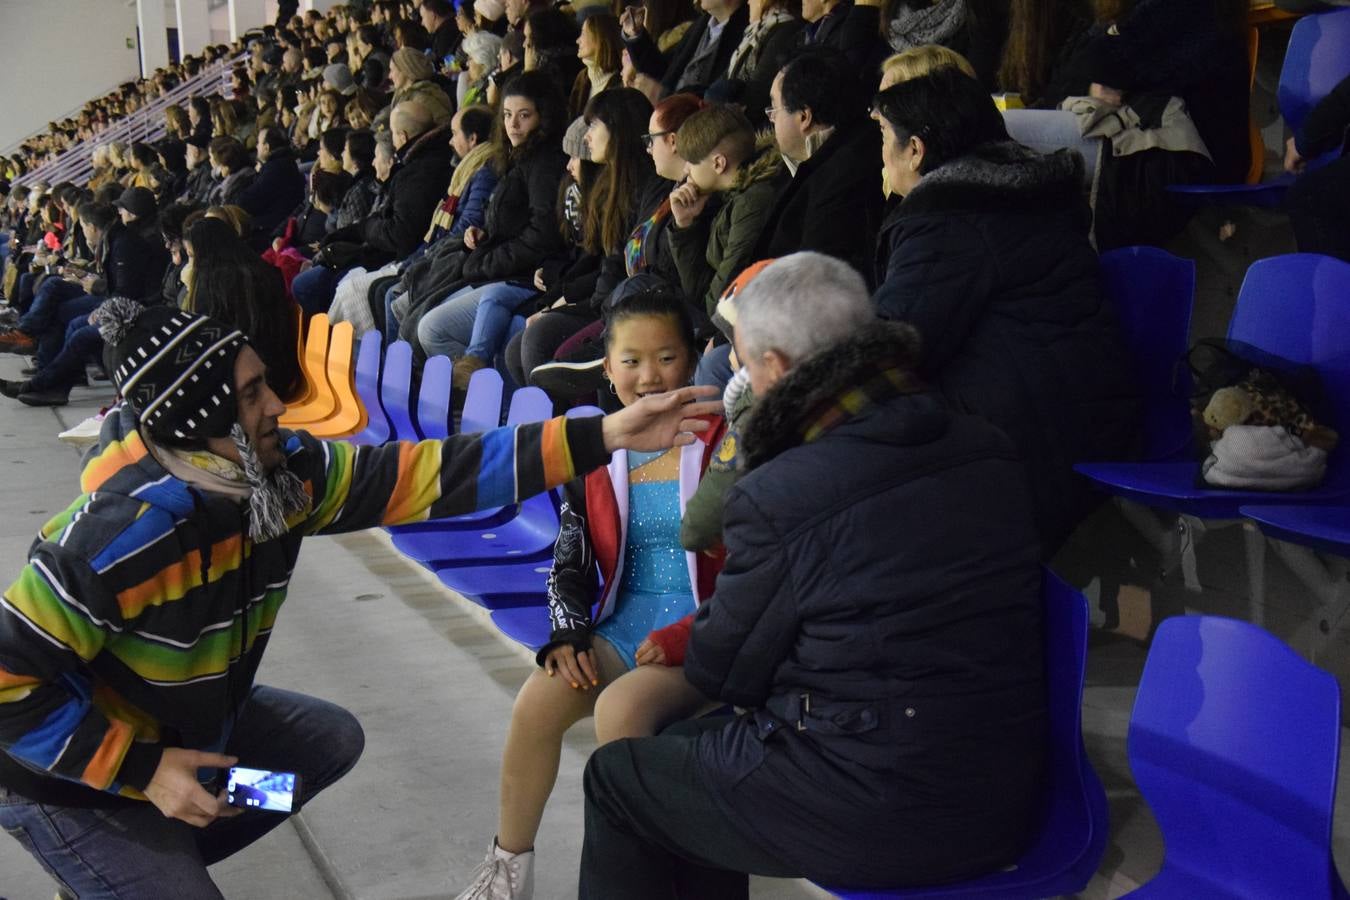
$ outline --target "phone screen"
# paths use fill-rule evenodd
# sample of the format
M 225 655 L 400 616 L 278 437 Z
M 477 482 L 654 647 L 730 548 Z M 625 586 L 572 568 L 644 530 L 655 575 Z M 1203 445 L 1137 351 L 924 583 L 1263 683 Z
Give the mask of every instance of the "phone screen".
M 295 773 L 279 772 L 239 767 L 229 768 L 226 790 L 228 804 L 240 808 L 289 813 L 293 810 L 294 796 L 298 788 L 298 777 Z

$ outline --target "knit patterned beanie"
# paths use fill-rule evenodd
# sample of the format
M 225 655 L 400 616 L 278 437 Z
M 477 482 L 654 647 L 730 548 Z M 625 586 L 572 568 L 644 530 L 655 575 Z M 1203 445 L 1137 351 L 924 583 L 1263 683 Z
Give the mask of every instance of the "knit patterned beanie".
M 109 350 L 112 378 L 120 393 L 136 412 L 138 422 L 150 432 L 182 439 L 226 437 L 238 418 L 234 388 L 234 363 L 247 338 L 237 329 L 203 316 L 169 307 L 146 307 L 125 298 L 114 298 L 99 306 L 94 318 Z

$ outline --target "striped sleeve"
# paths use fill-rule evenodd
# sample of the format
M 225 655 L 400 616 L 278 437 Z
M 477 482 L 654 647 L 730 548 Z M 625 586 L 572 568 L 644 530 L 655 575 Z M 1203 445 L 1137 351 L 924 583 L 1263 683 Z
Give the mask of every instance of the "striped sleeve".
M 571 419 L 559 418 L 540 423 L 501 428 L 481 434 L 457 435 L 443 441 L 398 442 L 376 447 L 361 447 L 343 442 L 321 442 L 304 435 L 313 452 L 307 455 L 317 463 L 308 475 L 313 499 L 311 511 L 299 526 L 305 534 L 330 534 L 451 516 L 507 505 L 561 485 L 607 461 L 600 417 Z
M 136 742 L 133 724 L 106 716 L 94 703 L 93 690 L 84 665 L 101 652 L 107 637 L 123 628 L 121 616 L 110 612 L 117 604 L 102 594 L 92 570 L 43 544 L 0 600 L 0 747 L 30 768 L 116 794 L 126 785 L 143 790 L 158 764 L 160 747 Z

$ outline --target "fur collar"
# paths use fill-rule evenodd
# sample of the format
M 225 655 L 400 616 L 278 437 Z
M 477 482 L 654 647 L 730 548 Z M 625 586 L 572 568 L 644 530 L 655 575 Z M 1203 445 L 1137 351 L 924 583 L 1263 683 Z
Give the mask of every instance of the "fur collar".
M 773 143 L 772 132 L 758 134 L 756 142 L 756 156 L 743 167 L 737 175 L 735 189 L 743 190 L 756 183 L 770 180 L 780 175 L 784 170 L 783 159 Z
M 898 207 L 901 216 L 960 209 L 1016 211 L 1048 211 L 1081 205 L 1084 201 L 1084 161 L 1076 151 L 1062 150 L 1043 155 L 1013 141 L 986 144 L 926 174 Z
M 778 455 L 802 443 L 805 430 L 844 393 L 869 380 L 885 369 L 895 367 L 912 374 L 919 361 L 920 338 L 913 326 L 897 322 L 880 322 L 857 336 L 818 352 L 795 367 L 755 403 L 743 435 L 746 470 L 758 467 Z M 905 374 L 910 393 L 924 390 L 916 376 Z

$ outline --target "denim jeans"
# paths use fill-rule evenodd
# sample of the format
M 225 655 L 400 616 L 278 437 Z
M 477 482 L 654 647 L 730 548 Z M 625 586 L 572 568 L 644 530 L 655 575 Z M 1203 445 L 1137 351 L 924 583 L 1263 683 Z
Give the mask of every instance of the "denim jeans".
M 346 271 L 318 265 L 296 275 L 291 284 L 292 295 L 307 315 L 326 313 L 331 305 L 339 282 Z
M 86 294 L 81 284 L 55 277 L 50 277 L 44 280 L 36 292 L 31 306 L 18 322 L 19 329 L 30 336 L 38 337 L 51 328 L 56 321 L 58 308 L 67 301 Z
M 539 292 L 533 289 L 502 282 L 497 282 L 479 287 L 468 287 L 455 292 L 440 305 L 426 313 L 418 324 L 418 339 L 428 356 L 445 355 L 453 358 L 469 354 L 491 361 L 504 347 L 511 334 L 511 327 L 515 309 Z
M 84 375 L 86 362 L 94 360 L 101 351 L 104 343 L 97 326 L 89 324 L 86 316 L 72 318 L 67 326 L 63 344 L 58 354 L 30 379 L 30 390 L 37 391 L 71 387 L 80 382 Z
M 169 897 L 191 900 L 222 897 L 205 868 L 252 843 L 286 820 L 282 814 L 248 810 L 233 818 L 223 818 L 202 829 L 166 817 L 150 803 L 111 809 L 86 809 L 39 804 L 0 789 L 0 826 L 31 852 L 67 893 L 102 900 L 152 900 Z M 297 810 L 352 768 L 362 752 L 365 737 L 358 722 L 349 712 L 329 702 L 280 689 L 258 686 L 252 691 L 224 751 L 239 758 L 241 766 L 300 774 Z

